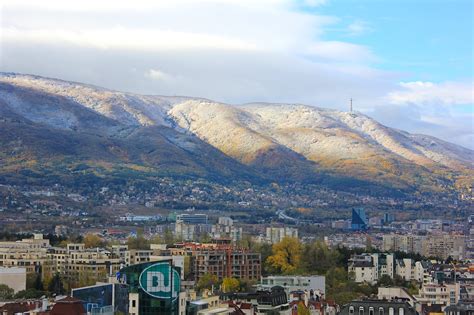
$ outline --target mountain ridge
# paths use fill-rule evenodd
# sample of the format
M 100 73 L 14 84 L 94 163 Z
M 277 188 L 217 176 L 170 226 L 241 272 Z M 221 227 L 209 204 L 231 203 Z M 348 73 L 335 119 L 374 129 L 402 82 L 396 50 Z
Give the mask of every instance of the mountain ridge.
M 65 131 L 73 139 L 89 134 L 91 143 L 108 150 L 103 150 L 104 157 L 94 155 L 95 162 L 128 163 L 137 168 L 166 171 L 166 165 L 174 165 L 169 169 L 174 176 L 185 175 L 218 177 L 232 180 L 281 181 L 295 181 L 325 183 L 331 178 L 338 182 L 351 179 L 408 191 L 412 189 L 437 192 L 450 189 L 459 184 L 459 178 L 465 186 L 465 178 L 473 175 L 473 151 L 430 136 L 413 134 L 385 126 L 361 113 L 350 113 L 298 104 L 252 103 L 237 105 L 230 105 L 202 98 L 144 95 L 120 92 L 81 83 L 12 73 L 0 73 L 0 125 L 7 129 L 5 117 L 15 115 L 22 119 L 23 128 L 37 128 L 29 136 L 41 138 L 41 133 Z M 12 137 L 0 136 L 2 156 L 7 156 L 6 151 L 12 148 L 12 139 L 26 137 L 17 130 L 19 124 L 8 122 Z M 26 146 L 41 159 L 41 148 L 32 143 Z M 79 146 L 88 146 L 78 140 Z M 69 152 L 63 158 L 72 156 Z M 8 168 L 2 165 L 3 172 Z

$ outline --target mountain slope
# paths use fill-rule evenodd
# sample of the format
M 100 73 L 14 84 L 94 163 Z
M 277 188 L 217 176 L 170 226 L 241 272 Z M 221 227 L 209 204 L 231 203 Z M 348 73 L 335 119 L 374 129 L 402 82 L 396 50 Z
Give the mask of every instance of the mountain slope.
M 211 178 L 215 180 L 286 181 L 309 182 L 332 186 L 338 189 L 349 189 L 357 185 L 397 190 L 444 191 L 451 188 L 458 178 L 465 178 L 473 175 L 473 151 L 425 135 L 415 135 L 389 128 L 360 113 L 349 113 L 296 104 L 265 104 L 259 103 L 234 106 L 197 98 L 177 97 L 147 96 L 118 92 L 83 84 L 33 76 L 4 73 L 0 75 L 0 139 L 2 163 L 0 171 L 14 178 L 11 171 L 28 168 L 48 169 L 48 165 L 57 165 L 58 161 L 69 170 L 84 162 L 99 176 L 106 177 L 121 173 L 117 170 L 125 168 L 145 177 L 167 175 Z M 61 176 L 61 170 L 55 169 L 55 176 Z

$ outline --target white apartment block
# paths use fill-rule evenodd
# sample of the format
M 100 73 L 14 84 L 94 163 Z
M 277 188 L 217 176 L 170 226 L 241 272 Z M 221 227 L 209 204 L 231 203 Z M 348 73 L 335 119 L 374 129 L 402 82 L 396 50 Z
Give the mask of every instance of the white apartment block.
M 417 280 L 417 275 L 415 261 L 411 259 L 407 258 L 403 258 L 405 259 L 397 259 L 396 262 L 395 273 L 406 281 Z
M 460 296 L 460 283 L 448 284 L 443 284 L 429 283 L 427 284 L 423 284 L 421 289 L 416 297 L 419 302 L 423 304 L 433 305 L 434 304 L 439 304 L 448 306 L 457 304 L 459 300 Z
M 290 227 L 267 227 L 266 230 L 266 241 L 270 243 L 276 243 L 280 242 L 283 238 L 288 237 L 298 238 L 298 229 Z
M 355 281 L 359 283 L 365 282 L 375 284 L 382 276 L 386 275 L 393 279 L 395 275 L 397 275 L 408 281 L 414 280 L 423 283 L 429 283 L 431 280 L 431 276 L 429 272 L 430 264 L 424 261 L 418 262 L 408 258 L 402 259 L 395 259 L 394 254 L 377 253 L 369 254 L 365 253 L 360 255 L 354 255 L 350 260 L 348 270 L 353 276 Z
M 350 259 L 349 264 L 348 271 L 353 275 L 355 282 L 361 283 L 363 282 L 372 283 L 376 283 L 383 275 L 387 275 L 393 279 L 395 268 L 394 262 L 395 263 L 393 254 L 383 254 L 376 253 L 372 254 L 367 254 L 355 255 Z
M 282 286 L 285 290 L 288 295 L 293 291 L 301 290 L 302 291 L 306 290 L 310 293 L 311 289 L 314 293 L 325 294 L 325 276 L 314 275 L 312 276 L 272 276 L 262 277 L 260 284 L 257 285 L 257 289 L 268 290 L 275 286 Z

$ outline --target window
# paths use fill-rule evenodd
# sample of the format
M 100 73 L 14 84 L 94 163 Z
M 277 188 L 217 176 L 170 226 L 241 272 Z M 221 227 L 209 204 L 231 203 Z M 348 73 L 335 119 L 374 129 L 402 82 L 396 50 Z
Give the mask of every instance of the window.
M 389 309 L 389 315 L 394 315 L 394 309 L 395 308 L 391 307 Z
M 379 315 L 384 315 L 384 311 L 383 307 L 379 307 Z
M 369 315 L 374 315 L 374 309 L 375 308 L 371 307 L 369 309 Z
M 136 300 L 132 300 L 132 307 L 135 308 L 136 306 Z
M 349 308 L 349 314 L 352 315 L 354 314 L 354 308 L 355 307 L 351 306 Z
M 404 308 L 399 308 L 399 315 L 404 315 Z
M 364 315 L 364 309 L 365 308 L 361 307 L 359 309 L 359 315 Z

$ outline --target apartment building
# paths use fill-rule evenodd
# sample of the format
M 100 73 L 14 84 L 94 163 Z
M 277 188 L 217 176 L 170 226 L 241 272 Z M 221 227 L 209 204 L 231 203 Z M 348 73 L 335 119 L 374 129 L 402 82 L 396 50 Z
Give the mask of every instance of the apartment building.
M 298 229 L 290 227 L 267 227 L 266 230 L 266 241 L 270 243 L 276 243 L 280 242 L 283 238 L 288 237 L 298 238 Z
M 396 259 L 395 268 L 395 273 L 406 281 L 417 280 L 417 273 L 415 261 L 411 259 L 407 258 L 403 259 Z
M 26 289 L 26 269 L 18 267 L 0 267 L 0 284 L 4 284 L 13 289 L 15 293 Z
M 242 240 L 243 231 L 241 227 L 234 226 L 234 221 L 229 217 L 219 217 L 217 224 L 212 225 L 211 232 L 211 236 L 216 239 L 223 238 L 227 238 L 231 239 L 234 243 Z
M 43 239 L 42 234 L 34 234 L 33 238 L 23 239 L 19 241 L 6 241 L 0 242 L 0 267 L 20 267 L 25 268 L 27 274 L 38 272 L 43 268 L 48 268 L 49 262 L 47 254 L 50 244 L 48 239 Z
M 423 241 L 422 248 L 422 254 L 427 257 L 438 257 L 442 259 L 446 259 L 450 257 L 456 260 L 461 260 L 466 258 L 466 238 L 464 235 L 452 234 L 433 234 L 428 237 Z
M 270 289 L 275 286 L 280 286 L 284 288 L 288 295 L 293 291 L 303 291 L 312 292 L 319 295 L 325 295 L 325 276 L 314 275 L 312 276 L 272 276 L 262 277 L 260 282 L 261 283 L 257 285 L 257 289 L 266 290 Z
M 416 297 L 419 302 L 423 304 L 432 305 L 436 304 L 445 306 L 454 305 L 458 303 L 460 299 L 460 284 L 458 283 L 446 284 L 428 283 L 422 285 L 418 295 Z
M 382 276 L 386 275 L 393 279 L 395 272 L 395 260 L 393 254 L 376 253 L 370 254 L 365 253 L 360 255 L 354 255 L 349 261 L 348 271 L 351 273 L 355 281 L 359 283 L 365 282 L 370 283 L 376 283 Z
M 190 265 L 190 277 L 197 282 L 204 274 L 211 274 L 216 275 L 220 281 L 226 277 L 233 277 L 238 279 L 251 280 L 259 280 L 261 275 L 261 257 L 259 253 L 254 253 L 242 248 L 231 245 L 229 240 L 221 240 L 217 243 L 209 243 L 205 244 L 193 243 L 188 243 L 176 244 L 174 248 L 168 248 L 167 250 L 171 256 L 185 256 L 189 257 Z
M 422 243 L 425 238 L 424 236 L 414 235 L 387 234 L 386 234 L 383 234 L 383 241 L 382 250 L 389 252 L 397 251 L 409 253 L 422 253 Z
M 108 250 L 97 248 L 86 249 L 84 244 L 68 244 L 64 261 L 58 268 L 65 277 L 70 280 L 77 281 L 82 279 L 85 281 L 91 281 L 99 279 L 105 280 L 108 275 L 113 275 L 120 270 L 123 265 L 123 263 L 120 258 L 114 255 Z

